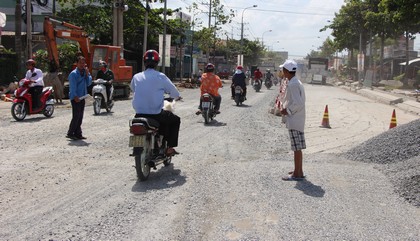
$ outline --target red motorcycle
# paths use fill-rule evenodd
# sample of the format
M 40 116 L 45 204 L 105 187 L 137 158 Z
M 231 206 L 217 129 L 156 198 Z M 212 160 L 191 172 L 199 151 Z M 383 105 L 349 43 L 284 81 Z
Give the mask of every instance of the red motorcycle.
M 32 97 L 30 93 L 29 94 L 30 85 L 32 81 L 27 79 L 23 79 L 19 81 L 19 88 L 15 92 L 15 98 L 12 105 L 11 109 L 11 113 L 14 119 L 18 121 L 21 121 L 25 119 L 26 115 L 37 114 L 44 114 L 47 118 L 51 117 L 54 111 L 54 106 L 53 89 L 51 86 L 47 87 L 44 87 L 42 93 L 40 97 L 41 107 L 34 110 L 32 107 Z

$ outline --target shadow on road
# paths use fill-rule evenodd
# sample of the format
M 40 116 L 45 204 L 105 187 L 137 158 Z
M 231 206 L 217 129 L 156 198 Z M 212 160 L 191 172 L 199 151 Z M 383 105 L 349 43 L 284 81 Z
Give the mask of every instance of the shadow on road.
M 304 179 L 306 180 L 296 182 L 296 184 L 295 188 L 301 191 L 305 194 L 309 196 L 316 197 L 323 197 L 325 193 L 325 190 L 320 186 L 316 185 L 309 181 L 310 180 Z
M 147 180 L 142 182 L 138 181 L 133 185 L 132 190 L 134 192 L 145 192 L 149 190 L 158 190 L 163 189 L 172 188 L 183 185 L 186 181 L 186 177 L 181 174 L 181 170 L 177 169 L 174 169 L 174 165 L 170 163 L 170 165 L 165 167 L 163 166 L 156 171 L 152 170 Z

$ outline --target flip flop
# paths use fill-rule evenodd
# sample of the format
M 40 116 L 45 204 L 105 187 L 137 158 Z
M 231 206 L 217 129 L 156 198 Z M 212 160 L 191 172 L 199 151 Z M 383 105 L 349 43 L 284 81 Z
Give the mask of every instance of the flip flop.
M 305 177 L 294 177 L 291 175 L 289 175 L 281 178 L 283 179 L 281 180 L 286 181 L 301 181 L 305 179 Z
M 293 175 L 294 173 L 294 171 L 292 171 L 288 172 L 289 175 Z M 303 175 L 303 178 L 307 177 L 305 176 L 307 175 Z
M 180 154 L 179 152 L 178 152 L 174 149 L 168 149 L 165 154 L 165 155 L 169 157 L 170 156 L 172 156 Z

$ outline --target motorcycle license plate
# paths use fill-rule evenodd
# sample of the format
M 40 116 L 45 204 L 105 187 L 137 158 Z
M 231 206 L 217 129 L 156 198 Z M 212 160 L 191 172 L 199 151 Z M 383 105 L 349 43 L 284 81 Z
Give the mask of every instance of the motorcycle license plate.
M 132 135 L 131 137 L 130 135 L 129 142 L 129 147 L 144 147 L 146 143 L 146 136 L 144 135 Z
M 202 108 L 209 108 L 210 106 L 210 102 L 202 102 Z

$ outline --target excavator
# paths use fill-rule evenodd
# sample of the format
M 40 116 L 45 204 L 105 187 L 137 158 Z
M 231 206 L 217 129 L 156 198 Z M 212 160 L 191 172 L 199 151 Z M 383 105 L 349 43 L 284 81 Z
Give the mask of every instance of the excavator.
M 48 17 L 45 17 L 43 25 L 44 29 L 44 34 L 51 70 L 54 71 L 58 70 L 60 66 L 57 45 L 57 38 L 67 39 L 78 42 L 82 54 L 85 58 L 89 69 L 94 79 L 99 69 L 99 62 L 103 61 L 107 62 L 108 66 L 114 73 L 114 79 L 113 83 L 114 87 L 114 97 L 123 98 L 128 98 L 130 94 L 130 84 L 133 74 L 132 66 L 127 66 L 125 59 L 120 56 L 121 50 L 120 46 L 100 45 L 95 45 L 91 44 L 88 34 L 82 29 L 84 28 Z M 63 26 L 59 28 L 56 26 Z

